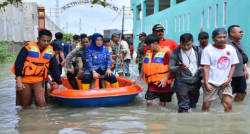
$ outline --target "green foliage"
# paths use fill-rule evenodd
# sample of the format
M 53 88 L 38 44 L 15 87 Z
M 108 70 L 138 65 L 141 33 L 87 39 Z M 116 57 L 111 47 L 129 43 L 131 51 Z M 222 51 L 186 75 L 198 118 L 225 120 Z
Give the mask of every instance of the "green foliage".
M 8 0 L 2 3 L 0 3 L 0 12 L 1 12 L 3 8 L 3 11 L 5 11 L 5 7 L 10 4 L 13 5 L 14 4 L 18 7 L 20 4 L 21 6 L 22 0 Z
M 106 1 L 107 0 L 93 0 L 92 4 L 96 4 L 96 3 L 100 2 L 103 7 L 105 7 Z
M 70 40 L 73 41 L 73 36 L 76 34 L 71 33 L 65 34 L 67 33 L 63 33 L 63 41 L 65 44 L 65 39 L 66 37 L 70 37 Z
M 6 54 L 5 51 L 9 49 L 8 48 L 11 46 L 9 45 L 13 42 L 7 41 L 6 42 L 5 37 L 1 37 L 3 38 L 0 38 L 0 62 L 11 62 L 15 60 L 17 55 L 17 54 L 12 55 L 14 54 Z

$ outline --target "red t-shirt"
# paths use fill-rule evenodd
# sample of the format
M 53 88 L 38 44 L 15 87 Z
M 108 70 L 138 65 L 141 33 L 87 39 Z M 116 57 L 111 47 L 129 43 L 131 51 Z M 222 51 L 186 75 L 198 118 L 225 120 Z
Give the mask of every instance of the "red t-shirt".
M 170 84 L 168 84 L 163 88 L 159 88 L 157 85 L 151 84 L 149 88 L 149 90 L 154 92 L 161 93 L 170 92 L 171 91 L 170 88 Z M 170 51 L 166 52 L 166 53 L 163 60 L 164 65 L 170 64 L 169 63 L 169 61 L 171 52 Z M 152 56 L 152 60 L 154 58 L 155 54 L 153 54 Z
M 159 42 L 159 46 L 162 46 L 160 47 L 165 46 L 167 47 L 172 51 L 179 46 L 175 41 L 169 39 L 165 39 L 164 36 L 161 42 Z M 146 44 L 144 52 L 144 56 L 145 56 L 147 51 L 149 50 L 147 45 Z
M 132 44 L 130 47 L 130 53 L 133 54 L 134 50 L 134 48 Z
M 46 74 L 45 80 L 47 83 L 50 79 L 48 75 L 47 76 Z

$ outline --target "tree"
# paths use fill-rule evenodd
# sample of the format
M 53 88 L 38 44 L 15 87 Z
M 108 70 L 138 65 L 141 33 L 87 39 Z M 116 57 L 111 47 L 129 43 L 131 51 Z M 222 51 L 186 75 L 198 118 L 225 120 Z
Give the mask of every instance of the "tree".
M 96 4 L 96 3 L 100 2 L 103 7 L 105 7 L 106 1 L 107 0 L 93 0 L 92 4 Z
M 13 5 L 14 4 L 18 7 L 20 4 L 21 6 L 22 0 L 6 0 L 5 2 L 1 3 L 0 4 L 0 12 L 1 12 L 3 8 L 3 11 L 5 11 L 5 7 L 10 4 Z

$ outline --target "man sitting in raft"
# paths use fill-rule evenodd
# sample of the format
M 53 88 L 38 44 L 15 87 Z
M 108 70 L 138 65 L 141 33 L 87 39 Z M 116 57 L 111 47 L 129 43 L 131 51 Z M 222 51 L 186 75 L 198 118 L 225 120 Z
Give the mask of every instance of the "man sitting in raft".
M 81 89 L 82 89 L 82 87 L 78 87 L 78 85 L 77 81 L 75 77 L 78 77 L 78 79 L 82 79 L 83 73 L 83 69 L 85 65 L 85 61 L 83 55 L 83 53 L 86 47 L 90 45 L 89 39 L 88 38 L 86 34 L 85 35 L 81 35 L 81 47 L 77 47 L 70 52 L 67 56 L 66 59 L 66 63 L 67 77 L 70 84 L 74 90 Z M 72 67 L 70 63 L 71 62 L 74 57 L 75 59 L 76 65 L 72 70 Z
M 92 40 L 91 45 L 86 48 L 83 55 L 86 60 L 86 64 L 84 70 L 84 75 L 82 81 L 82 86 L 83 90 L 91 89 L 90 88 L 90 84 L 93 78 L 99 78 L 100 75 L 106 75 L 105 81 L 106 80 L 111 83 L 112 87 L 115 88 L 119 87 L 118 81 L 114 75 L 111 70 L 111 60 L 109 51 L 107 47 L 103 45 L 103 37 L 101 34 L 97 33 L 95 33 L 92 38 Z
M 49 68 L 52 75 L 52 76 L 58 85 L 59 83 L 59 89 L 65 89 L 65 88 L 62 84 L 59 71 L 58 65 L 55 54 L 51 45 L 49 45 L 51 41 L 52 37 L 52 33 L 48 30 L 41 30 L 39 33 L 39 37 L 37 38 L 38 42 L 28 42 L 20 51 L 15 62 L 14 66 L 13 66 L 11 71 L 16 75 L 16 91 L 17 89 L 16 98 L 16 105 L 19 105 L 25 108 L 31 105 L 33 97 L 34 97 L 37 107 L 38 111 L 40 109 L 45 109 L 46 103 L 44 97 L 45 90 L 44 85 L 44 80 Z
M 164 107 L 166 102 L 171 102 L 171 96 L 172 94 L 170 88 L 170 84 L 173 80 L 170 75 L 169 70 L 169 59 L 171 50 L 169 48 L 165 47 L 160 47 L 159 44 L 159 38 L 157 35 L 151 34 L 146 37 L 145 42 L 148 46 L 149 50 L 148 50 L 144 59 L 142 71 L 140 75 L 136 81 L 133 83 L 135 84 L 139 82 L 144 76 L 145 74 L 145 79 L 147 86 L 148 84 L 148 89 L 146 93 L 145 97 L 147 101 L 147 106 L 152 106 L 153 102 L 153 98 L 154 100 L 156 96 L 159 96 L 160 100 L 159 104 Z

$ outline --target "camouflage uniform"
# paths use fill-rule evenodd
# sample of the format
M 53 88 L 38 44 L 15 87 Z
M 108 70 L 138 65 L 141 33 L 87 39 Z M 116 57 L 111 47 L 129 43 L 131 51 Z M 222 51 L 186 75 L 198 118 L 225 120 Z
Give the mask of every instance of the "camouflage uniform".
M 139 61 L 138 68 L 140 74 L 141 70 L 141 69 L 143 61 L 142 62 L 144 55 L 144 51 L 146 44 L 144 42 L 140 42 L 138 46 L 138 54 L 137 52 L 138 56 L 138 63 Z
M 113 71 L 115 70 L 115 67 L 117 62 L 116 62 L 118 59 L 118 68 L 117 73 L 122 73 L 123 72 L 123 68 L 121 64 L 121 59 L 119 58 L 114 57 L 113 59 L 112 57 L 112 61 L 114 65 L 115 66 L 110 69 Z M 110 44 L 111 49 L 112 47 L 113 54 L 111 55 L 117 55 L 118 53 L 119 43 L 115 43 L 115 45 L 111 39 Z M 120 46 L 120 51 L 119 51 L 121 54 L 121 48 Z
M 83 64 L 83 68 L 85 67 L 85 61 L 83 55 L 85 48 L 82 47 L 78 50 L 77 51 L 75 55 L 76 59 L 76 62 L 80 60 L 82 60 Z M 82 69 L 82 70 L 83 70 L 83 69 Z

